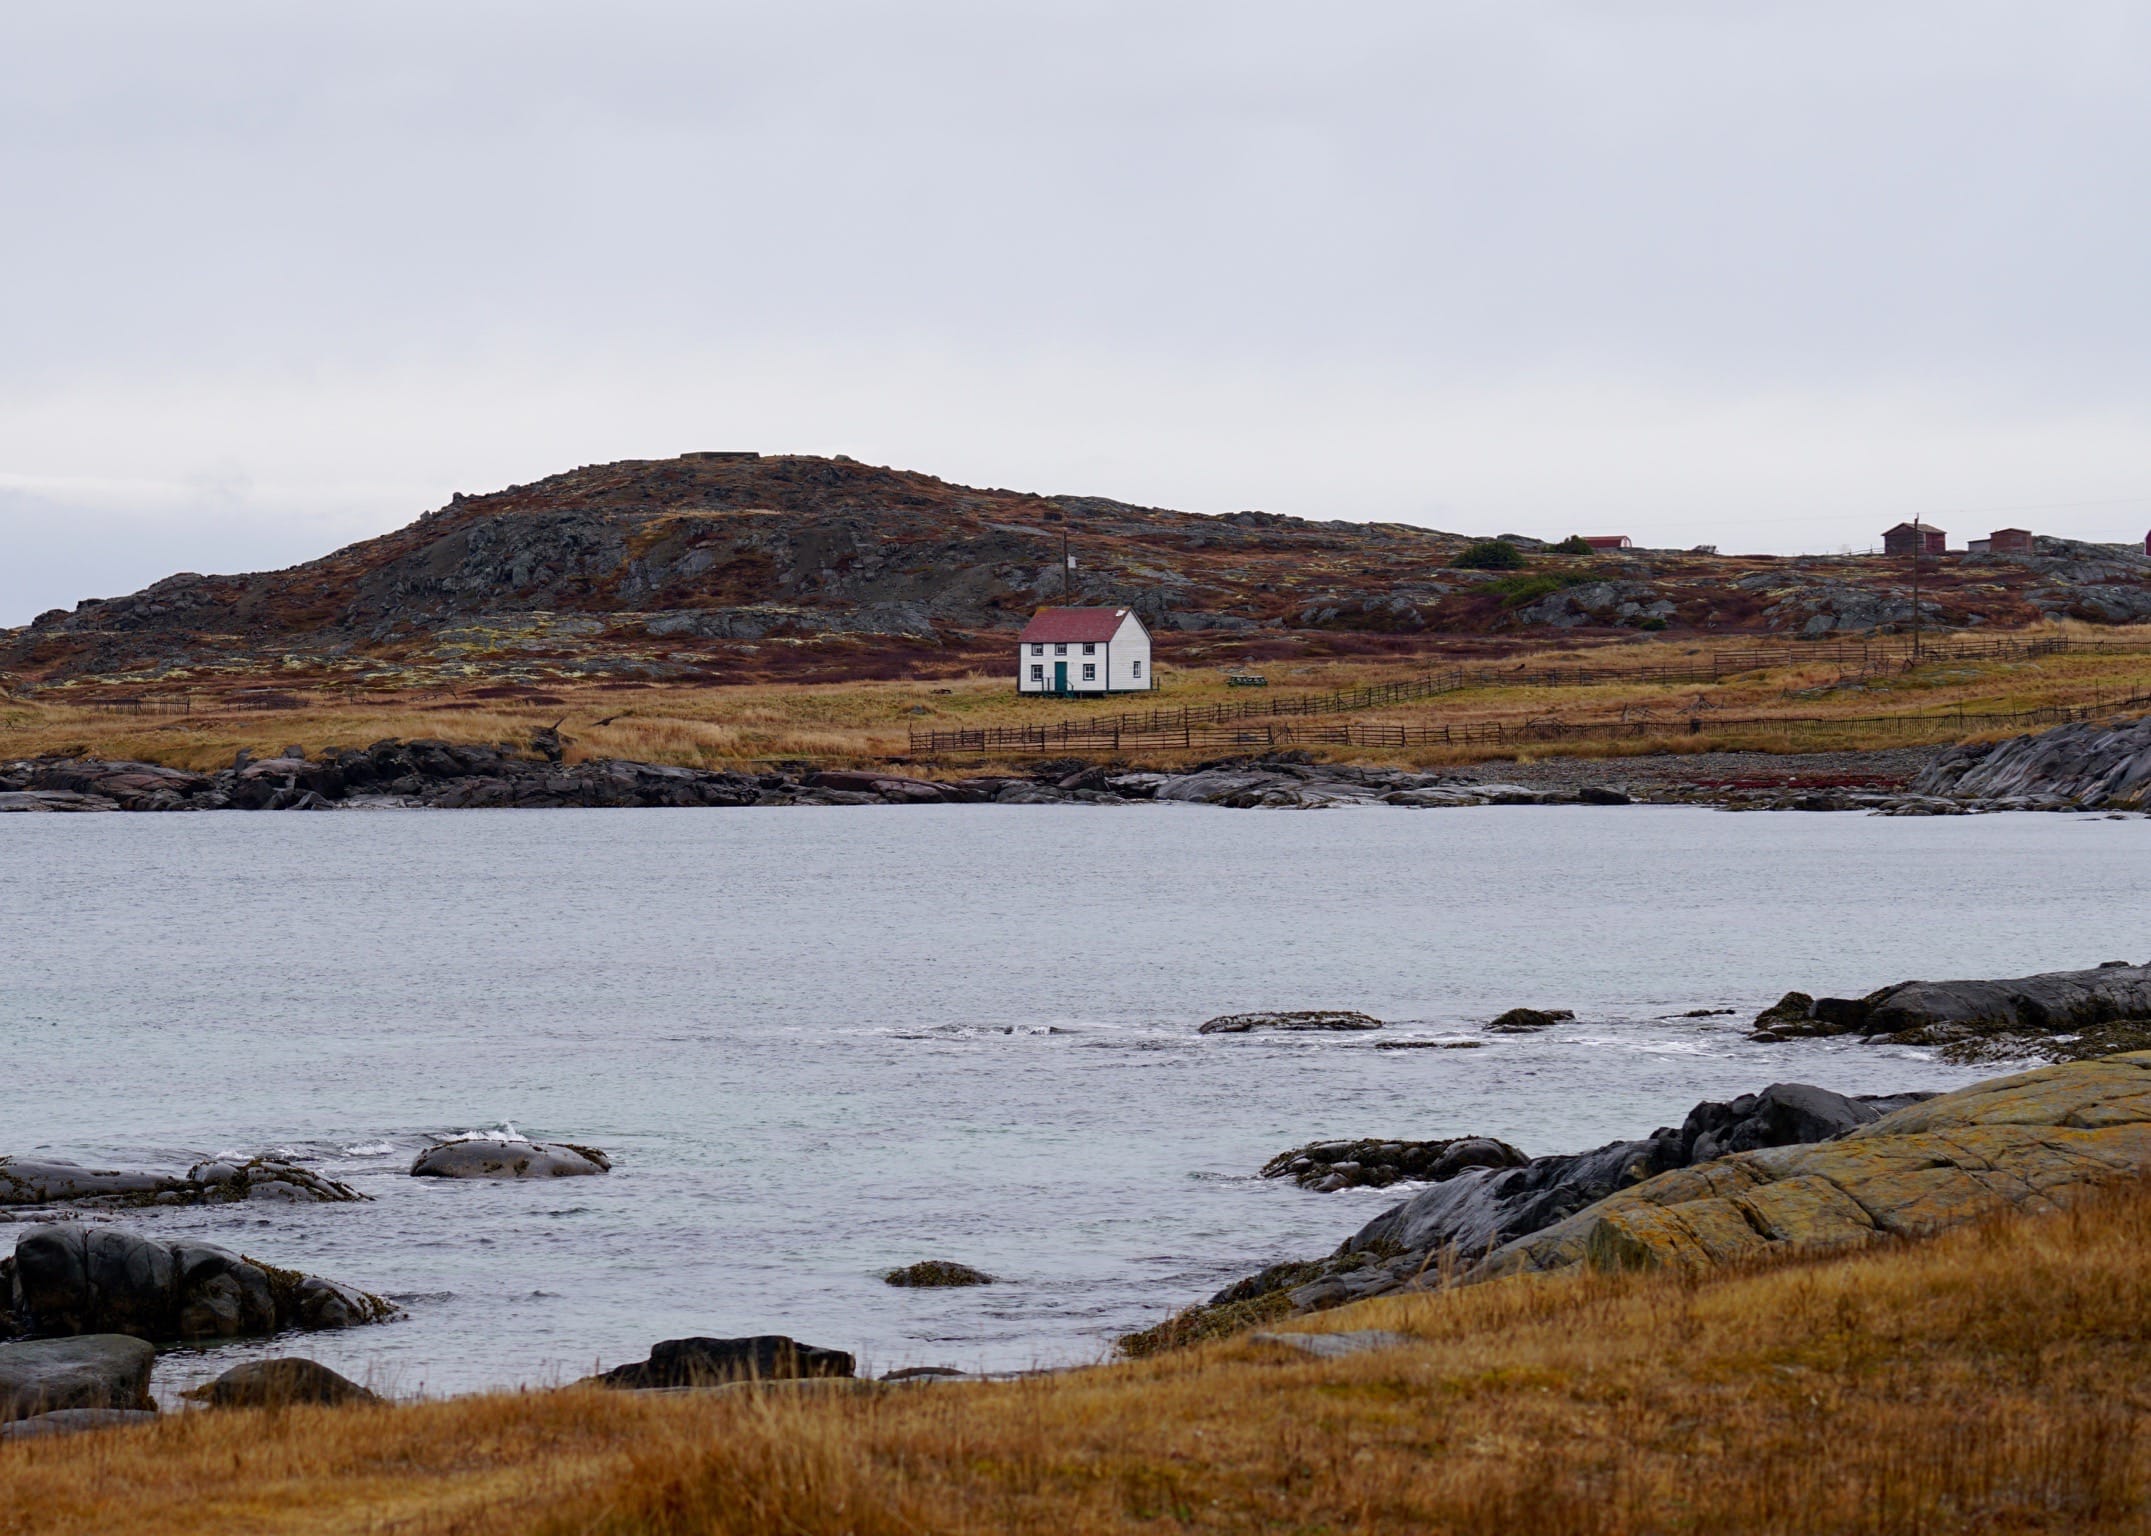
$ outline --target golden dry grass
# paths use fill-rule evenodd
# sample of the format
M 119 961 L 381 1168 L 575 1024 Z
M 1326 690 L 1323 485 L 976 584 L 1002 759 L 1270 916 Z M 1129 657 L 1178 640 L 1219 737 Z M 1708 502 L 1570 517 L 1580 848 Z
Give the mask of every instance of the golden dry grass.
M 1316 1319 L 1326 1329 L 1386 1327 L 1415 1335 L 1409 1347 L 1321 1362 L 1241 1338 L 1140 1362 L 1002 1384 L 644 1397 L 571 1390 L 364 1409 L 191 1413 L 154 1428 L 0 1447 L 0 1533 L 379 1532 L 636 1536 L 886 1536 L 919 1532 L 1528 1532 L 1562 1536 L 2119 1531 L 2151 1526 L 2143 1412 L 2151 1403 L 2151 1185 L 2131 1181 L 2044 1218 L 2011 1214 L 1923 1242 L 1704 1277 L 1651 1273 L 1524 1280 L 1364 1304 Z
M 394 737 L 523 744 L 537 727 L 564 720 L 572 758 L 608 756 L 700 767 L 754 765 L 799 758 L 825 764 L 868 764 L 906 756 L 910 729 L 1035 724 L 1121 711 L 1252 700 L 1396 681 L 1426 673 L 1421 662 L 1296 662 L 1270 665 L 1265 695 L 1229 688 L 1225 669 L 1175 667 L 1167 661 L 1158 692 L 1092 701 L 1016 697 L 1001 673 L 895 682 L 646 686 L 549 683 L 537 699 L 497 697 L 504 690 L 307 692 L 305 708 L 260 712 L 224 707 L 207 691 L 190 716 L 127 715 L 69 700 L 82 690 L 51 690 L 27 699 L 0 698 L 0 758 L 76 752 L 205 770 L 225 766 L 242 747 L 263 756 L 294 742 L 312 750 Z M 2024 638 L 2072 633 L 2100 647 L 2028 661 L 1949 662 L 1847 679 L 1835 663 L 1810 663 L 1706 683 L 1664 684 L 1626 679 L 1580 686 L 1521 686 L 1506 680 L 1518 670 L 1583 664 L 1630 669 L 1707 662 L 1715 651 L 1752 649 L 1754 638 L 1629 643 L 1540 653 L 1466 665 L 1472 686 L 1431 700 L 1352 716 L 1370 723 L 1659 720 L 1666 732 L 1641 748 L 1697 751 L 1733 747 L 1770 751 L 1861 749 L 1956 739 L 1957 729 L 1916 719 L 1957 710 L 2000 712 L 2083 704 L 2151 689 L 2151 627 L 2120 630 L 2063 625 L 2022 632 Z M 1501 748 L 1318 748 L 1328 757 L 1431 766 L 1509 755 Z M 1535 754 L 1608 755 L 1640 750 L 1638 744 L 1587 739 L 1532 747 Z M 957 774 L 1005 765 L 953 757 L 912 767 L 926 774 Z M 1723 724 L 1729 719 L 1808 720 L 1818 716 L 1844 720 L 1844 726 Z M 1699 698 L 1704 702 L 1702 733 L 1689 734 L 1685 716 Z M 1146 760 L 1173 762 L 1173 754 L 1144 753 Z

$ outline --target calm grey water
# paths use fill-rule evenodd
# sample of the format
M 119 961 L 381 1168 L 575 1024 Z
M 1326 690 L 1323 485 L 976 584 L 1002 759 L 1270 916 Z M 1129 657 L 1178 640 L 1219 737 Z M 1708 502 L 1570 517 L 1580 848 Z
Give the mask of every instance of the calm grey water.
M 127 1213 L 126 1222 L 167 1237 L 191 1232 L 402 1299 L 406 1322 L 304 1340 L 304 1351 L 380 1386 L 437 1392 L 568 1377 L 635 1357 L 660 1337 L 778 1331 L 859 1352 L 865 1365 L 1017 1366 L 1097 1357 L 1114 1337 L 1269 1261 L 1324 1251 L 1395 1197 L 1377 1192 L 1319 1196 L 1252 1177 L 1269 1154 L 1316 1136 L 1495 1134 L 1534 1152 L 1575 1150 L 1677 1120 L 1693 1102 L 1797 1078 L 1852 1092 L 1946 1086 L 1977 1076 L 1908 1050 L 1743 1041 L 1739 1018 L 1679 1019 L 1695 1007 L 1759 1008 L 1788 987 L 1853 993 L 1912 975 L 2000 975 L 2151 955 L 2151 823 L 2036 815 L 1924 820 L 1633 807 L 1269 813 L 1161 806 L 22 817 L 0 819 L 0 1151 L 175 1169 L 204 1154 L 290 1149 L 377 1197 L 370 1205 Z M 1388 1036 L 1458 1036 L 1514 1004 L 1575 1008 L 1575 1026 L 1464 1050 L 1375 1051 L 1372 1037 L 1196 1037 L 1208 1015 L 1262 1007 L 1355 1007 L 1392 1021 Z M 430 1136 L 500 1126 L 609 1148 L 614 1175 L 535 1185 L 411 1180 L 403 1170 Z M 929 1256 L 973 1262 L 1010 1282 L 975 1291 L 901 1292 L 878 1282 L 882 1269 Z M 265 1348 L 244 1344 L 169 1354 L 158 1376 L 167 1391 Z

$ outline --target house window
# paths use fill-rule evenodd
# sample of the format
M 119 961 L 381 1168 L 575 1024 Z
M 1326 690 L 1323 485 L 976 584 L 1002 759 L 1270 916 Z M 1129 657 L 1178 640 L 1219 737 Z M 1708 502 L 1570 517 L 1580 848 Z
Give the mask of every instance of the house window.
M 1134 678 L 1141 678 L 1143 674 L 1143 661 L 1139 658 L 1132 661 L 1131 674 Z
M 1091 656 L 1096 654 L 1096 648 L 1095 643 L 1083 643 L 1082 655 Z
M 1068 646 L 1064 643 L 1056 643 L 1054 647 L 1054 654 L 1057 656 L 1064 656 L 1068 654 Z
M 1032 656 L 1043 656 L 1044 652 L 1044 647 L 1042 643 L 1033 643 L 1030 648 Z
M 1082 680 L 1087 682 L 1096 680 L 1096 664 L 1083 664 L 1082 669 Z
M 1042 683 L 1044 679 L 1044 665 L 1031 665 L 1030 670 L 1030 681 Z

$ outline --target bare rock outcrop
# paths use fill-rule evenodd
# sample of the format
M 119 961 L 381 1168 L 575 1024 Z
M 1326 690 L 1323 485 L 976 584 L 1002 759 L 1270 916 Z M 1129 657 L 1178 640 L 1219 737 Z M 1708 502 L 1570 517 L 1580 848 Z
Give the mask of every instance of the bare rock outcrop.
M 1136 1354 L 1293 1312 L 1316 1310 L 1412 1287 L 1430 1275 L 1472 1274 L 1507 1245 L 1566 1220 L 1615 1193 L 1671 1171 L 1750 1149 L 1806 1144 L 1839 1136 L 1931 1095 L 1846 1097 L 1808 1084 L 1778 1084 L 1732 1101 L 1699 1103 L 1678 1128 L 1662 1128 L 1645 1139 L 1615 1142 L 1583 1153 L 1540 1157 L 1514 1167 L 1492 1166 L 1461 1171 L 1380 1214 L 1326 1258 L 1277 1264 L 1220 1290 L 1205 1304 L 1122 1341 L 1123 1350 Z
M 1949 749 L 1913 780 L 1914 793 L 1963 799 L 2055 802 L 2079 809 L 2143 809 L 2151 797 L 2151 715 L 2128 722 L 2082 722 L 2064 725 L 2039 734 Z
M 1932 1232 L 2007 1207 L 2047 1212 L 2101 1180 L 2140 1174 L 2151 1165 L 2151 1051 L 2055 1065 L 1978 1084 L 1901 1109 L 1826 1143 L 1746 1152 L 1655 1177 L 1490 1253 L 1481 1271 L 1485 1276 L 1593 1267 L 1702 1267 L 1794 1250 L 1822 1250 Z

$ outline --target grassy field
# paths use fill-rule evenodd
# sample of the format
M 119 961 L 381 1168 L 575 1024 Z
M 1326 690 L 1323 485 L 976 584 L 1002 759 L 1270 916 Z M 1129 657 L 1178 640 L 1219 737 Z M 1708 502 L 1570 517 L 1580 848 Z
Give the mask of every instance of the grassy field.
M 55 690 L 0 702 L 0 757 L 82 753 L 206 769 L 224 766 L 241 747 L 265 755 L 295 742 L 311 750 L 393 737 L 524 744 L 534 728 L 564 721 L 572 758 L 606 755 L 709 768 L 802 759 L 828 764 L 868 764 L 907 756 L 912 727 L 944 729 L 1036 724 L 1130 710 L 1280 698 L 1425 675 L 1424 665 L 1370 662 L 1293 663 L 1271 668 L 1263 691 L 1231 688 L 1222 670 L 1174 667 L 1167 651 L 1157 692 L 1098 701 L 1017 698 L 1001 674 L 928 681 L 716 686 L 606 683 L 418 692 L 298 692 L 282 696 L 295 708 L 238 708 L 232 690 L 198 693 L 187 714 L 119 712 L 110 690 Z M 2023 632 L 2019 639 L 2071 635 L 2097 647 L 2029 660 L 1936 661 L 1914 668 L 1851 673 L 1841 664 L 1820 659 L 1707 682 L 1660 682 L 1640 675 L 1653 668 L 1708 666 L 1714 652 L 1751 650 L 1754 641 L 1668 640 L 1462 663 L 1470 686 L 1432 699 L 1349 717 L 1368 724 L 1416 727 L 1444 722 L 1629 722 L 1655 744 L 1691 751 L 1733 746 L 1782 751 L 1875 747 L 1955 739 L 1963 728 L 1918 718 L 1961 709 L 1980 713 L 2087 704 L 2151 690 L 2151 629 L 2097 630 L 2067 626 Z M 1429 765 L 1513 754 L 1514 748 L 1362 745 L 1316 749 L 1322 757 Z M 1516 680 L 1544 667 L 1615 669 L 1615 679 L 1552 686 Z M 1532 745 L 1536 755 L 1638 750 L 1583 738 Z M 978 771 L 980 759 L 951 757 L 912 766 L 928 774 Z M 173 694 L 150 707 L 175 707 Z
M 2131 1182 L 2089 1195 L 2060 1216 L 2007 1215 L 1923 1241 L 1703 1277 L 1660 1272 L 1527 1279 L 1365 1304 L 1320 1316 L 1321 1329 L 1390 1328 L 1414 1336 L 1408 1346 L 1323 1362 L 1241 1337 L 1132 1363 L 1007 1383 L 643 1396 L 570 1389 L 375 1408 L 191 1412 L 151 1428 L 0 1447 L 0 1533 L 368 1532 L 607 1536 L 882 1536 L 926 1532 L 1540 1533 L 1544 1535 L 1885 1533 L 2142 1531 L 2151 1521 L 2143 1415 L 2151 1401 L 2151 1184 Z

